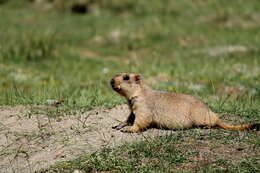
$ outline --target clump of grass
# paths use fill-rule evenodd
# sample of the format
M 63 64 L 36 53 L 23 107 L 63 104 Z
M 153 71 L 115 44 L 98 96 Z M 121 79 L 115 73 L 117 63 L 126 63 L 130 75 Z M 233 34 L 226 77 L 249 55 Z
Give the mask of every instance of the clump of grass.
M 61 162 L 52 168 L 48 170 L 44 170 L 43 172 L 71 172 L 76 169 L 82 170 L 87 172 L 98 171 L 132 172 L 161 171 L 166 172 L 170 171 L 170 167 L 174 165 L 178 165 L 186 161 L 186 159 L 176 147 L 175 147 L 177 136 L 173 135 L 169 135 L 157 138 L 149 138 L 144 141 L 127 144 L 120 146 L 116 148 L 105 148 L 101 151 L 86 155 L 74 160 L 69 161 Z
M 17 63 L 26 62 L 36 62 L 43 61 L 47 59 L 51 59 L 55 57 L 57 42 L 55 33 L 39 33 L 35 34 L 31 33 L 27 33 L 21 35 L 14 38 L 10 36 L 11 38 L 7 37 L 1 40 L 0 43 L 0 60 L 6 62 L 13 62 Z

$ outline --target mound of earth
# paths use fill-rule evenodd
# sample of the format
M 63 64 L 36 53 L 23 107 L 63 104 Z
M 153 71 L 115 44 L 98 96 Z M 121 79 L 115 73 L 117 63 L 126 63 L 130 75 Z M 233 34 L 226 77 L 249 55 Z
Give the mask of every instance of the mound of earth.
M 72 159 L 87 152 L 96 151 L 105 146 L 113 146 L 132 141 L 139 140 L 145 137 L 152 137 L 172 132 L 155 129 L 150 129 L 140 134 L 127 134 L 110 128 L 128 117 L 129 110 L 127 105 L 121 105 L 111 109 L 100 108 L 75 115 L 52 118 L 50 116 L 43 113 L 33 113 L 30 108 L 21 106 L 15 107 L 0 107 L 0 172 L 33 172 L 48 167 L 58 161 Z M 49 109 L 46 105 L 46 107 L 42 106 L 41 109 Z

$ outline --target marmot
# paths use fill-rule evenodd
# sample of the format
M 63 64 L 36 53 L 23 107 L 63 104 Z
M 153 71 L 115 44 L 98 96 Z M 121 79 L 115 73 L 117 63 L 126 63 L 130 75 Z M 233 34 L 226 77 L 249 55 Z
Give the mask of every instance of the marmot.
M 212 127 L 217 126 L 224 129 L 231 130 L 236 130 L 259 129 L 260 123 L 251 124 L 247 125 L 228 125 L 221 121 L 216 113 L 212 112 L 208 105 L 202 101 L 192 96 L 184 94 L 171 93 L 154 90 L 144 84 L 143 80 L 141 79 L 141 75 L 132 73 L 121 73 L 112 78 L 110 83 L 113 89 L 128 100 L 128 104 L 131 110 L 131 113 L 126 121 L 112 128 L 119 130 L 120 128 L 122 132 L 140 132 L 151 126 L 155 126 L 164 128 L 169 129 L 181 129 L 190 128 L 194 126 L 205 126 L 209 128 Z

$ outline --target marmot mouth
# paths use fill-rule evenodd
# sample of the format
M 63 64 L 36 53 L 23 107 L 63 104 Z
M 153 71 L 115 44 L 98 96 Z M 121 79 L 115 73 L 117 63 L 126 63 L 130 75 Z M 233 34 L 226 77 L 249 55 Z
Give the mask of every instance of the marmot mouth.
M 112 88 L 114 89 L 112 90 L 116 90 L 114 91 L 119 92 L 121 89 L 120 85 L 116 85 L 115 82 L 115 81 L 113 78 L 110 83 Z
M 113 88 L 114 90 L 118 92 L 122 89 L 115 87 L 113 87 Z

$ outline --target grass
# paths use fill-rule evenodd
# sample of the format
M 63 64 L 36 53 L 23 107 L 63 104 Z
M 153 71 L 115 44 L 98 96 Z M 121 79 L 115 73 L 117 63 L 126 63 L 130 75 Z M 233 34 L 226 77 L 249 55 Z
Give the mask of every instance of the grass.
M 14 3 L 6 3 L 0 6 L 2 16 L 6 16 L 1 22 L 0 30 L 2 34 L 0 54 L 1 66 L 0 74 L 2 79 L 0 83 L 1 93 L 0 105 L 35 104 L 44 104 L 48 98 L 57 99 L 63 97 L 67 106 L 92 108 L 100 105 L 111 106 L 122 103 L 122 99 L 112 92 L 109 85 L 110 78 L 118 72 L 127 71 L 137 72 L 143 74 L 145 79 L 162 74 L 169 76 L 169 80 L 156 83 L 155 87 L 163 90 L 183 92 L 195 95 L 212 104 L 225 106 L 229 104 L 220 104 L 209 98 L 213 96 L 224 97 L 228 94 L 220 90 L 226 87 L 236 88 L 242 86 L 243 90 L 240 103 L 247 103 L 247 107 L 257 108 L 259 104 L 259 63 L 259 36 L 258 22 L 253 20 L 257 13 L 258 1 L 241 6 L 236 4 L 232 1 L 227 3 L 223 1 L 215 2 L 191 3 L 187 1 L 177 1 L 168 8 L 175 13 L 161 13 L 165 11 L 154 7 L 148 11 L 141 3 L 135 10 L 125 8 L 123 12 L 117 12 L 111 7 L 107 7 L 104 14 L 96 15 L 92 14 L 82 15 L 74 15 L 68 12 L 63 12 L 52 10 L 47 13 L 38 9 L 30 4 L 19 6 Z M 217 47 L 230 46 L 242 45 L 246 48 L 245 52 L 235 52 L 211 56 L 206 52 Z M 224 101 L 233 103 L 238 101 L 230 97 Z M 115 7 L 125 4 L 113 0 Z M 202 87 L 195 90 L 197 85 Z
M 62 172 L 67 171 L 69 172 L 78 169 L 83 170 L 87 172 L 96 171 L 109 171 L 111 170 L 115 172 L 136 172 L 159 171 L 169 171 L 170 169 L 169 165 L 174 164 L 180 164 L 186 161 L 186 158 L 180 155 L 180 151 L 174 148 L 175 142 L 171 140 L 177 137 L 170 135 L 162 137 L 158 140 L 149 139 L 141 142 L 123 145 L 116 149 L 106 148 L 100 152 L 91 154 L 91 155 L 84 156 L 72 161 L 63 162 L 59 164 L 52 168 L 49 172 Z M 153 151 L 160 151 L 161 152 L 155 152 Z
M 153 138 L 148 138 L 143 141 L 128 143 L 115 148 L 104 148 L 103 150 L 90 154 L 86 154 L 76 159 L 59 163 L 46 170 L 39 171 L 44 173 L 65 172 L 72 172 L 76 170 L 80 170 L 83 172 L 137 172 L 256 172 L 260 170 L 259 163 L 260 160 L 255 152 L 259 152 L 258 144 L 253 144 L 248 141 L 248 138 L 252 139 L 258 136 L 256 133 L 244 133 L 245 136 L 239 135 L 237 132 L 225 133 L 225 131 L 213 130 L 208 134 L 203 136 L 196 128 L 188 131 L 177 131 L 164 136 Z
M 61 114 L 71 110 L 86 109 L 92 109 L 99 106 L 112 107 L 125 101 L 110 89 L 109 82 L 110 78 L 117 73 L 130 71 L 142 74 L 147 81 L 156 81 L 150 85 L 155 88 L 172 92 L 180 92 L 194 95 L 207 102 L 215 112 L 236 115 L 253 121 L 259 120 L 260 110 L 260 55 L 260 26 L 259 19 L 260 2 L 256 0 L 245 2 L 241 0 L 195 1 L 184 0 L 166 1 L 130 1 L 96 1 L 93 5 L 94 10 L 84 15 L 73 14 L 68 10 L 44 9 L 33 5 L 26 0 L 20 1 L 11 0 L 9 1 L 0 1 L 0 16 L 4 16 L 0 21 L 0 105 L 37 105 L 45 104 L 47 99 L 56 99 L 65 98 Z M 189 162 L 189 155 L 182 152 L 177 148 L 170 151 L 165 151 L 176 144 L 174 140 L 176 136 L 171 136 L 122 146 L 117 149 L 107 149 L 75 160 L 62 163 L 57 169 L 83 169 L 87 171 L 102 171 L 129 172 L 151 170 L 165 172 L 172 172 L 176 165 Z M 252 156 L 247 160 L 227 163 L 229 172 L 259 172 L 258 160 Z M 224 172 L 220 167 L 227 164 L 221 159 L 215 162 L 221 166 L 207 165 L 198 170 L 190 170 L 204 172 Z M 151 149 L 147 151 L 162 150 L 162 155 L 152 156 L 145 153 L 143 145 Z M 251 131 L 248 138 L 259 147 L 259 139 L 252 137 Z M 121 155 L 123 150 L 128 151 L 125 157 Z M 213 136 L 209 141 L 213 142 L 217 138 Z M 237 142 L 243 144 L 245 140 Z M 165 147 L 165 142 L 170 144 Z

